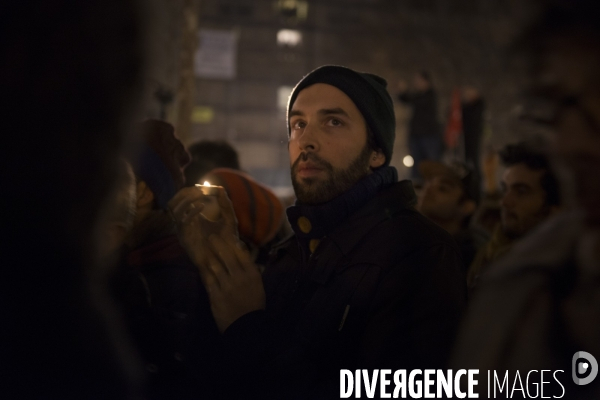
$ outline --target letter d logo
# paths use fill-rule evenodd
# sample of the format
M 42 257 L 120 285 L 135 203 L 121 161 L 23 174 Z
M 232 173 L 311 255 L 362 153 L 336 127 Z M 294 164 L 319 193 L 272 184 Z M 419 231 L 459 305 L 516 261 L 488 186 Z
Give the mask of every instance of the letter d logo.
M 591 354 L 584 351 L 579 351 L 574 354 L 572 361 L 572 377 L 575 384 L 580 385 L 586 385 L 592 382 L 596 377 L 598 373 L 598 364 L 595 358 Z M 577 374 L 583 374 L 590 370 L 591 366 L 591 371 L 587 377 L 583 378 L 579 378 Z M 586 360 L 586 362 L 578 363 L 580 359 Z

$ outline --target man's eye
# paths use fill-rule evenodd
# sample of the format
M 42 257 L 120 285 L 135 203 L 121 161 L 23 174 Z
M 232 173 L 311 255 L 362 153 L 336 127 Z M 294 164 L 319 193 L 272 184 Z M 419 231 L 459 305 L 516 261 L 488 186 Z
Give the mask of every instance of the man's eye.
M 297 121 L 293 123 L 292 126 L 293 129 L 303 129 L 306 125 L 304 121 Z
M 334 118 L 333 118 L 329 120 L 328 124 L 332 126 L 340 126 L 344 124 L 339 120 Z

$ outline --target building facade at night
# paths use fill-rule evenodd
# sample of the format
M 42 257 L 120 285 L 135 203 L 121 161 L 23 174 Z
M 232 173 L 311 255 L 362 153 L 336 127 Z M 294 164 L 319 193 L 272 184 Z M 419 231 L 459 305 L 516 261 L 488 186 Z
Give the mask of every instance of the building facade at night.
M 440 120 L 445 124 L 452 88 L 462 85 L 473 85 L 481 90 L 488 105 L 488 142 L 498 146 L 515 137 L 512 127 L 518 96 L 515 72 L 509 73 L 505 50 L 513 43 L 523 11 L 517 1 L 459 0 L 455 1 L 433 0 L 392 1 L 388 0 L 201 0 L 198 4 L 199 52 L 196 56 L 195 101 L 190 136 L 182 139 L 188 144 L 201 139 L 225 139 L 233 143 L 240 152 L 242 167 L 270 186 L 290 186 L 285 119 L 286 96 L 304 74 L 321 65 L 335 64 L 378 74 L 387 79 L 389 92 L 394 98 L 398 79 L 411 80 L 414 73 L 421 70 L 430 70 L 439 98 Z M 177 86 L 181 28 L 178 24 L 184 0 L 173 2 L 156 0 L 156 18 L 163 32 L 156 40 L 156 81 L 173 92 Z M 411 111 L 397 103 L 397 137 L 392 165 L 398 168 L 401 177 L 409 173 L 402 161 L 407 152 L 405 127 Z M 155 97 L 153 112 L 157 117 L 158 103 Z M 212 65 L 197 65 L 208 60 Z M 176 95 L 171 109 L 177 104 Z

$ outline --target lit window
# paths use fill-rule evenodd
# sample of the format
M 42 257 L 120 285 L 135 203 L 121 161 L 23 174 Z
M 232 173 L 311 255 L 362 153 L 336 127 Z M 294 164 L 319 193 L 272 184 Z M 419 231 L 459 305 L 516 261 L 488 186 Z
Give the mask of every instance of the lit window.
M 295 47 L 302 43 L 302 34 L 300 31 L 287 29 L 283 29 L 278 31 L 277 36 L 277 42 L 279 46 Z
M 280 86 L 278 89 L 277 96 L 277 100 L 278 108 L 281 110 L 286 110 L 287 108 L 288 100 L 291 93 L 293 89 L 293 87 L 289 86 Z
M 274 2 L 275 8 L 281 17 L 285 19 L 289 22 L 301 22 L 306 20 L 308 12 L 308 2 L 303 0 L 278 0 Z

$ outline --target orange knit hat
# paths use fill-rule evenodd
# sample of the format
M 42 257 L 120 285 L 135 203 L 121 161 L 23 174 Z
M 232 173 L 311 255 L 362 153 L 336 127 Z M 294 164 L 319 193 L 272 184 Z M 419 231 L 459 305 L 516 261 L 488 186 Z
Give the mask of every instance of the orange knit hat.
M 270 189 L 256 181 L 248 175 L 236 170 L 225 168 L 219 168 L 211 171 L 205 176 L 210 183 L 223 186 L 232 202 L 238 222 L 238 229 L 241 237 L 248 240 L 257 246 L 261 246 L 272 240 L 279 229 L 283 219 L 283 207 L 280 201 Z

